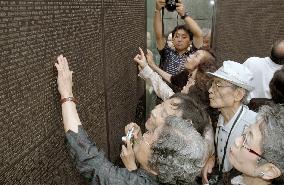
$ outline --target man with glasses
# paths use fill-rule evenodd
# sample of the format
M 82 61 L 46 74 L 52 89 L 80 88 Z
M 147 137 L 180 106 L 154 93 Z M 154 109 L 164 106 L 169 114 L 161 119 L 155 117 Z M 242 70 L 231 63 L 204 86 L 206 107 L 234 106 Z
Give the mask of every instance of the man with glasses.
M 243 141 L 241 147 L 244 148 L 249 152 L 257 156 L 261 159 L 266 160 L 264 161 L 269 162 L 268 159 L 257 152 L 249 147 L 248 146 L 248 142 L 247 144 L 248 140 L 248 135 L 249 133 L 245 131 L 246 132 L 242 134 L 242 137 Z
M 244 131 L 248 126 L 256 121 L 256 113 L 248 109 L 244 104 L 247 94 L 254 88 L 250 85 L 253 77 L 252 74 L 247 67 L 239 63 L 231 61 L 224 61 L 223 66 L 213 73 L 209 73 L 214 77 L 211 88 L 209 90 L 209 94 L 210 106 L 219 110 L 220 114 L 217 125 L 215 136 L 217 166 L 218 170 L 217 171 L 218 177 L 216 181 L 221 184 L 230 184 L 230 179 L 237 174 L 230 163 L 228 157 L 230 148 L 236 137 L 241 136 Z M 215 156 L 212 156 L 207 162 L 203 170 L 203 182 L 208 183 L 207 174 L 212 172 L 215 162 Z
M 229 158 L 230 162 L 238 171 L 242 172 L 242 175 L 236 177 L 231 180 L 231 185 L 266 185 L 271 184 L 280 185 L 284 184 L 283 180 L 284 164 L 283 158 L 284 156 L 284 140 L 283 136 L 284 132 L 284 109 L 283 105 L 277 104 L 271 104 L 268 106 L 262 106 L 259 110 L 256 123 L 251 125 L 247 128 L 242 136 L 236 138 L 234 143 L 230 149 Z

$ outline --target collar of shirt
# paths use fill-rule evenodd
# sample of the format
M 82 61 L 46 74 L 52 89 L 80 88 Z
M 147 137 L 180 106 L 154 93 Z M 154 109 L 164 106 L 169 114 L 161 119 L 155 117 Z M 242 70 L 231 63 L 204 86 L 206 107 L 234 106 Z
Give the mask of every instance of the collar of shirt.
M 222 127 L 222 130 L 227 131 L 225 132 L 229 133 L 231 128 L 233 124 L 233 123 L 238 115 L 241 109 L 241 107 L 244 105 L 241 105 L 238 109 L 236 113 L 234 115 L 226 125 L 224 125 L 224 118 L 220 113 L 220 115 L 217 126 L 220 130 Z
M 182 54 L 181 55 L 174 49 L 176 48 L 171 48 L 176 55 L 179 56 L 183 56 L 181 57 L 185 56 L 189 56 L 191 54 L 190 50 L 188 50 Z
M 276 69 L 281 68 L 282 65 L 277 64 L 273 62 L 270 58 L 271 57 L 265 57 L 265 61 L 266 60 L 268 65 L 272 68 Z

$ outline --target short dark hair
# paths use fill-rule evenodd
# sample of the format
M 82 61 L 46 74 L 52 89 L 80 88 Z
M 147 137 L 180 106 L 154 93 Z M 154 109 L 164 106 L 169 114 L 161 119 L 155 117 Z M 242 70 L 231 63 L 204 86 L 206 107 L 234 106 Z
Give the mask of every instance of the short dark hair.
M 176 31 L 181 30 L 183 30 L 187 32 L 191 41 L 193 38 L 193 33 L 185 26 L 187 25 L 180 25 L 176 26 L 172 32 L 172 36 L 174 39 L 174 36 L 176 32 Z
M 182 115 L 181 118 L 192 121 L 194 127 L 202 136 L 204 132 L 207 125 L 211 123 L 210 122 L 209 116 L 206 111 L 205 108 L 205 107 L 198 105 L 195 100 L 186 94 L 180 93 L 175 93 L 174 95 L 169 98 L 176 98 L 182 101 L 176 106 L 182 111 Z
M 271 54 L 270 56 L 271 60 L 277 64 L 282 65 L 284 64 L 284 40 L 280 40 L 276 41 L 273 45 L 271 50 Z M 283 48 L 280 48 L 280 46 L 281 44 L 282 45 L 281 47 Z
M 280 69 L 275 72 L 273 77 L 270 82 L 269 87 L 270 87 L 270 91 L 272 98 L 273 102 L 276 103 L 284 103 L 284 72 L 284 68 Z

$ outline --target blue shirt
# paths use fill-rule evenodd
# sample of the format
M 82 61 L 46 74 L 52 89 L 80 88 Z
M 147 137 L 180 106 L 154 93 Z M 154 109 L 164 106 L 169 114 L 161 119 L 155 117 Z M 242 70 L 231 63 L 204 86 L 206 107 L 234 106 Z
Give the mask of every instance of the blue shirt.
M 179 73 L 184 70 L 184 64 L 186 60 L 187 57 L 197 51 L 197 49 L 193 44 L 192 47 L 188 51 L 180 55 L 174 48 L 172 48 L 166 43 L 164 48 L 161 50 L 159 50 L 160 56 L 161 56 L 160 65 L 159 67 L 166 72 L 172 75 L 175 75 Z

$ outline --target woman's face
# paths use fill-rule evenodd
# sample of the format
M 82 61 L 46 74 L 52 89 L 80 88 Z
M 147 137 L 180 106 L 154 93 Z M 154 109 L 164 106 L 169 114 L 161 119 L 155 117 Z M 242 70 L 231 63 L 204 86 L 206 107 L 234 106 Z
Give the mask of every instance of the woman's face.
M 182 111 L 178 108 L 178 104 L 182 101 L 180 99 L 176 98 L 171 98 L 158 105 L 152 110 L 149 118 L 145 124 L 146 129 L 149 131 L 154 131 L 155 129 L 156 128 L 164 124 L 165 122 L 166 117 L 170 116 L 171 115 L 180 116 L 182 115 Z
M 234 105 L 235 101 L 235 93 L 236 89 L 234 86 L 234 85 L 227 81 L 220 78 L 217 78 L 215 77 L 209 90 L 209 94 L 210 106 L 214 108 L 219 108 L 217 109 L 231 107 Z
M 247 128 L 244 132 L 242 136 L 236 138 L 234 144 L 231 146 L 229 154 L 229 159 L 231 164 L 239 171 L 247 175 L 252 176 L 256 176 L 255 172 L 257 167 L 257 161 L 260 157 L 253 153 L 248 150 L 252 150 L 257 153 L 261 155 L 262 153 L 261 146 L 262 140 L 262 136 L 260 128 L 261 122 L 261 120 L 260 120 L 253 124 Z
M 190 38 L 188 33 L 184 30 L 182 29 L 180 29 L 176 31 L 174 35 L 172 41 L 173 39 L 173 44 L 176 50 L 176 51 L 180 52 L 181 51 L 186 51 L 190 44 Z

